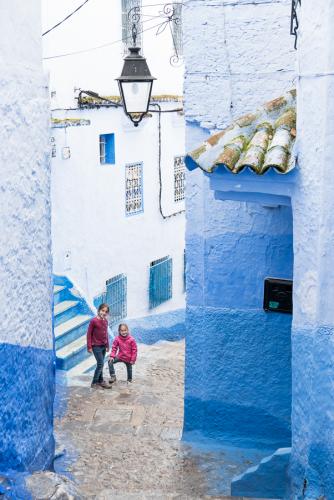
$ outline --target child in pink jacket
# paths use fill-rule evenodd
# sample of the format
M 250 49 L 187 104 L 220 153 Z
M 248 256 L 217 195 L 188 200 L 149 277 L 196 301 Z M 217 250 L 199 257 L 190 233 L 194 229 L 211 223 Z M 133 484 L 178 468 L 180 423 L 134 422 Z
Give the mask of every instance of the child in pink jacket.
M 126 365 L 127 371 L 127 381 L 132 383 L 132 365 L 134 365 L 136 361 L 137 355 L 137 345 L 135 339 L 130 335 L 128 327 L 126 324 L 120 324 L 118 328 L 118 336 L 114 340 L 112 346 L 112 350 L 110 356 L 109 363 L 108 361 L 110 375 L 110 379 L 109 383 L 111 384 L 116 381 L 116 378 L 114 366 L 115 363 L 122 362 Z

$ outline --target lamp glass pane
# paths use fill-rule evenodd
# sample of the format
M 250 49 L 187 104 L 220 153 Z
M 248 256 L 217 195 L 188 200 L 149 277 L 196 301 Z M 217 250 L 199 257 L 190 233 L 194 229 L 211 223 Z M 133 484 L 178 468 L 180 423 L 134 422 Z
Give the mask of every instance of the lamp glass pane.
M 147 82 L 121 82 L 125 104 L 126 109 L 128 113 L 141 113 L 146 112 L 148 107 L 151 87 L 152 83 L 151 80 Z

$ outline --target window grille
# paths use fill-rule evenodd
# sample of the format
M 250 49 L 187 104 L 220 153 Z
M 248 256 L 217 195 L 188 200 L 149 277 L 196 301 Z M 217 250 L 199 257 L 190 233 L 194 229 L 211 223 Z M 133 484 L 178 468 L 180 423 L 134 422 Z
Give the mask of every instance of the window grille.
M 125 54 L 129 46 L 132 46 L 133 42 L 132 37 L 132 28 L 134 21 L 137 29 L 137 37 L 136 44 L 138 47 L 142 47 L 142 25 L 141 21 L 137 21 L 136 10 L 133 8 L 137 7 L 139 11 L 138 17 L 141 13 L 142 0 L 122 0 L 122 38 L 124 49 Z
M 55 137 L 51 137 L 50 139 L 51 147 L 51 157 L 56 157 L 57 155 L 56 144 Z
M 106 303 L 106 292 L 103 292 L 93 298 L 93 302 L 94 306 L 98 309 L 99 305 L 103 303 Z
M 176 54 L 179 58 L 183 56 L 183 43 L 182 20 L 182 3 L 173 3 L 174 15 L 174 20 L 172 24 L 172 33 L 175 50 Z
M 103 164 L 105 163 L 106 153 L 106 142 L 105 137 L 104 135 L 100 135 L 100 140 L 99 144 L 100 148 L 100 163 Z
M 151 262 L 150 267 L 149 290 L 149 305 L 150 309 L 151 309 L 168 300 L 172 297 L 172 258 L 168 256 L 159 259 Z
M 183 259 L 183 287 L 184 293 L 186 290 L 186 251 L 184 248 Z
M 183 156 L 176 156 L 174 159 L 174 201 L 177 202 L 184 200 L 185 196 L 185 177 L 186 173 L 184 160 Z
M 134 164 L 126 165 L 125 171 L 126 175 L 125 184 L 125 200 L 126 214 L 130 215 L 139 213 L 143 211 L 143 199 L 142 176 L 142 163 L 136 163 Z
M 112 134 L 108 134 L 100 135 L 99 139 L 100 157 L 100 163 L 103 164 L 115 164 L 115 137 L 113 133 Z
M 118 322 L 127 315 L 127 277 L 123 274 L 119 274 L 106 281 L 106 287 L 105 302 L 109 305 L 110 311 L 110 324 L 113 325 Z

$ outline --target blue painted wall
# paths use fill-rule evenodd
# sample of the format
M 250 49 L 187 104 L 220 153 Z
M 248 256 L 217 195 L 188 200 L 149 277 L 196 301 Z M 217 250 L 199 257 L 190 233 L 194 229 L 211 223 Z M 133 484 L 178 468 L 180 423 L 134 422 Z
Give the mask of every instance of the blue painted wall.
M 184 432 L 199 431 L 204 434 L 235 445 L 274 448 L 291 445 L 291 316 L 278 313 L 265 313 L 262 308 L 264 278 L 269 277 L 292 278 L 293 270 L 292 225 L 291 207 L 268 208 L 258 204 L 215 200 L 206 179 L 198 179 L 198 173 L 189 173 L 190 181 L 189 206 L 187 234 L 187 301 L 186 328 L 185 420 Z
M 290 470 L 293 499 L 306 499 L 325 498 L 329 500 L 334 500 L 334 469 L 333 465 L 334 449 L 333 418 L 334 407 L 333 394 L 333 370 L 334 360 L 333 345 L 334 327 L 319 327 L 310 328 L 293 328 L 293 401 L 297 403 L 293 408 L 292 417 L 293 426 L 292 455 Z
M 0 423 L 0 471 L 7 471 L 11 469 L 19 471 L 36 471 L 51 467 L 54 454 L 53 421 L 53 403 L 55 391 L 55 360 L 53 350 L 46 350 L 39 348 L 0 343 L 0 388 L 1 400 Z
M 185 309 L 179 309 L 170 312 L 152 315 L 140 318 L 125 320 L 128 325 L 132 335 L 133 335 L 137 342 L 139 342 L 150 345 L 160 341 L 175 341 L 183 339 L 185 336 Z M 116 334 L 118 325 L 113 328 L 113 333 Z

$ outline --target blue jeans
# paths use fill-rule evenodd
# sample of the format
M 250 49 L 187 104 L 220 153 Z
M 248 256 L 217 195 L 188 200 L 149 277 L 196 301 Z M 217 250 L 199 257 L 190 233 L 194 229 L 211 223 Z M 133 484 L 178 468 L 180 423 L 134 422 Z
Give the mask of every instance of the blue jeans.
M 121 360 L 116 357 L 115 357 L 113 362 L 111 359 L 108 362 L 110 376 L 114 378 L 115 374 L 114 364 L 117 363 L 121 362 L 125 364 L 126 365 L 127 373 L 127 379 L 128 381 L 132 381 L 132 364 Z
M 93 353 L 97 363 L 93 379 L 94 384 L 103 382 L 103 374 L 104 360 L 106 352 L 106 346 L 99 345 L 96 345 L 92 346 Z

